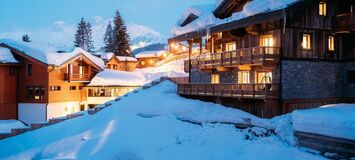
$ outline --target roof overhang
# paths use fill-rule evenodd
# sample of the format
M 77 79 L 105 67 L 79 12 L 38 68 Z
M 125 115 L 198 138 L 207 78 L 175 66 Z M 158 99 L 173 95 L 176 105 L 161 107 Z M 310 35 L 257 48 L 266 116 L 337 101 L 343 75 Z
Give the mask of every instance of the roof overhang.
M 263 22 L 273 21 L 276 20 L 283 19 L 286 14 L 284 10 L 278 10 L 270 12 L 266 13 L 263 13 L 252 16 L 242 19 L 238 20 L 223 24 L 217 25 L 211 28 L 210 31 L 211 33 L 215 33 L 233 30 L 252 25 L 259 24 Z
M 229 17 L 235 12 L 242 10 L 243 6 L 250 0 L 223 0 L 223 1 L 213 12 L 215 16 L 222 19 L 225 18 Z
M 207 29 L 205 28 L 197 31 L 194 31 L 184 34 L 168 39 L 168 43 L 175 43 L 191 40 L 203 37 L 207 35 Z

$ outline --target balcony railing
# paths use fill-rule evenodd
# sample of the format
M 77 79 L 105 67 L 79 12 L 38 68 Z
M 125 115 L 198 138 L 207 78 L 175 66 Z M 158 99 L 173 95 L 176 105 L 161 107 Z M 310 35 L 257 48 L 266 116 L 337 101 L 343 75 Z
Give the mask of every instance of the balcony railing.
M 220 67 L 234 67 L 238 65 L 262 65 L 278 63 L 279 62 L 280 54 L 280 48 L 278 47 L 254 47 L 252 48 L 239 49 L 237 50 L 224 52 L 222 53 L 213 53 L 201 55 L 198 59 L 199 67 L 202 69 Z
M 86 74 L 72 73 L 65 73 L 64 78 L 65 80 L 70 82 L 73 81 L 86 82 L 90 82 L 91 78 L 91 75 L 90 74 Z
M 334 18 L 333 25 L 336 31 L 340 31 L 338 32 L 345 31 L 355 31 L 355 12 L 351 13 L 347 13 L 338 15 Z
M 258 99 L 278 99 L 279 97 L 279 85 L 277 84 L 179 84 L 178 87 L 178 93 L 181 95 L 186 95 L 205 96 L 224 97 L 235 98 Z

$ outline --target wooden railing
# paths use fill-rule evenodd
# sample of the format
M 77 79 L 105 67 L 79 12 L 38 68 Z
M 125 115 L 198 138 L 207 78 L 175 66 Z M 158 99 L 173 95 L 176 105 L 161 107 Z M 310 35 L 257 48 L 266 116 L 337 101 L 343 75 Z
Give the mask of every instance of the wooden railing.
M 336 31 L 353 31 L 355 30 L 354 25 L 355 27 L 355 12 L 351 13 L 347 13 L 338 15 L 334 18 L 333 24 L 335 28 Z
M 71 81 L 82 81 L 86 82 L 91 80 L 91 74 L 87 74 L 71 73 L 65 73 L 65 77 L 64 78 L 65 80 L 70 82 Z
M 239 98 L 262 99 L 278 99 L 279 97 L 279 85 L 277 84 L 179 84 L 178 87 L 178 93 L 181 95 L 186 95 L 207 96 L 228 97 L 235 98 Z
M 198 66 L 198 67 L 202 69 L 220 67 L 234 67 L 238 65 L 259 65 L 274 64 L 279 62 L 280 56 L 280 48 L 278 47 L 255 47 L 251 48 L 239 49 L 237 50 L 224 52 L 222 53 L 211 53 L 200 55 L 197 60 Z

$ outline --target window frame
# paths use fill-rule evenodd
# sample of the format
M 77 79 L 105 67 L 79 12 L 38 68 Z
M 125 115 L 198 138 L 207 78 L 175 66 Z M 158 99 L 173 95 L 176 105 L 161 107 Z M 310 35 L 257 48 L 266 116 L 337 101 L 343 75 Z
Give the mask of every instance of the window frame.
M 238 71 L 238 84 L 250 84 L 250 71 L 246 71 L 240 70 L 242 71 Z M 247 82 L 244 80 L 245 76 L 247 77 Z
M 32 76 L 33 74 L 33 64 L 31 63 L 27 63 L 26 66 L 26 75 L 28 76 Z
M 303 33 L 302 35 L 301 46 L 303 50 L 312 50 L 312 35 L 309 33 Z
M 45 95 L 45 90 L 44 86 L 27 86 L 27 91 L 26 89 L 27 95 L 27 99 L 30 100 L 44 100 L 45 98 L 44 99 Z M 33 90 L 31 92 L 33 93 L 31 94 L 30 95 L 30 90 Z M 36 93 L 37 92 L 39 93 Z
M 220 84 L 220 75 L 218 73 L 215 73 L 211 74 L 211 84 Z
M 76 91 L 77 89 L 76 88 L 78 87 L 74 86 L 70 86 L 69 89 L 71 91 Z
M 321 16 L 326 17 L 327 15 L 327 2 L 325 1 L 320 1 L 318 5 L 318 15 Z
M 328 48 L 328 51 L 334 52 L 335 50 L 335 37 L 333 35 L 329 35 L 331 36 L 328 36 L 328 46 L 327 44 Z

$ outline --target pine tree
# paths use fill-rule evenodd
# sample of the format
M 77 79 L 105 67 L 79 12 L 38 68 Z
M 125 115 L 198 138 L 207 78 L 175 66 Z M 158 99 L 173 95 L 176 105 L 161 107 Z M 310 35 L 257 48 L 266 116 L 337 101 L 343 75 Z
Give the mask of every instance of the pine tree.
M 94 50 L 94 46 L 92 38 L 92 30 L 91 25 L 88 21 L 86 25 L 86 30 L 85 34 L 86 38 L 85 40 L 86 40 L 85 42 L 87 47 L 87 51 L 91 52 L 92 51 Z
M 30 37 L 26 34 L 22 36 L 22 41 L 25 42 L 31 42 Z
M 127 29 L 123 20 L 118 10 L 116 13 L 116 15 L 114 18 L 114 54 L 118 56 L 130 56 L 130 48 L 129 41 L 130 39 L 128 34 L 127 33 Z
M 75 42 L 74 40 L 75 47 L 79 47 L 85 50 L 90 52 L 94 50 L 94 47 L 92 37 L 92 32 L 91 25 L 90 23 L 85 21 L 84 18 L 82 18 L 78 25 L 77 33 L 75 35 Z
M 110 21 L 106 29 L 106 31 L 104 35 L 104 39 L 103 37 L 104 41 L 105 47 L 104 46 L 105 52 L 114 52 L 114 37 L 113 28 L 111 24 L 111 21 Z
M 79 47 L 85 50 L 87 50 L 87 46 L 85 42 L 86 40 L 86 23 L 84 19 L 85 18 L 82 18 L 77 27 L 77 31 L 75 35 L 75 42 L 74 40 L 75 47 Z

